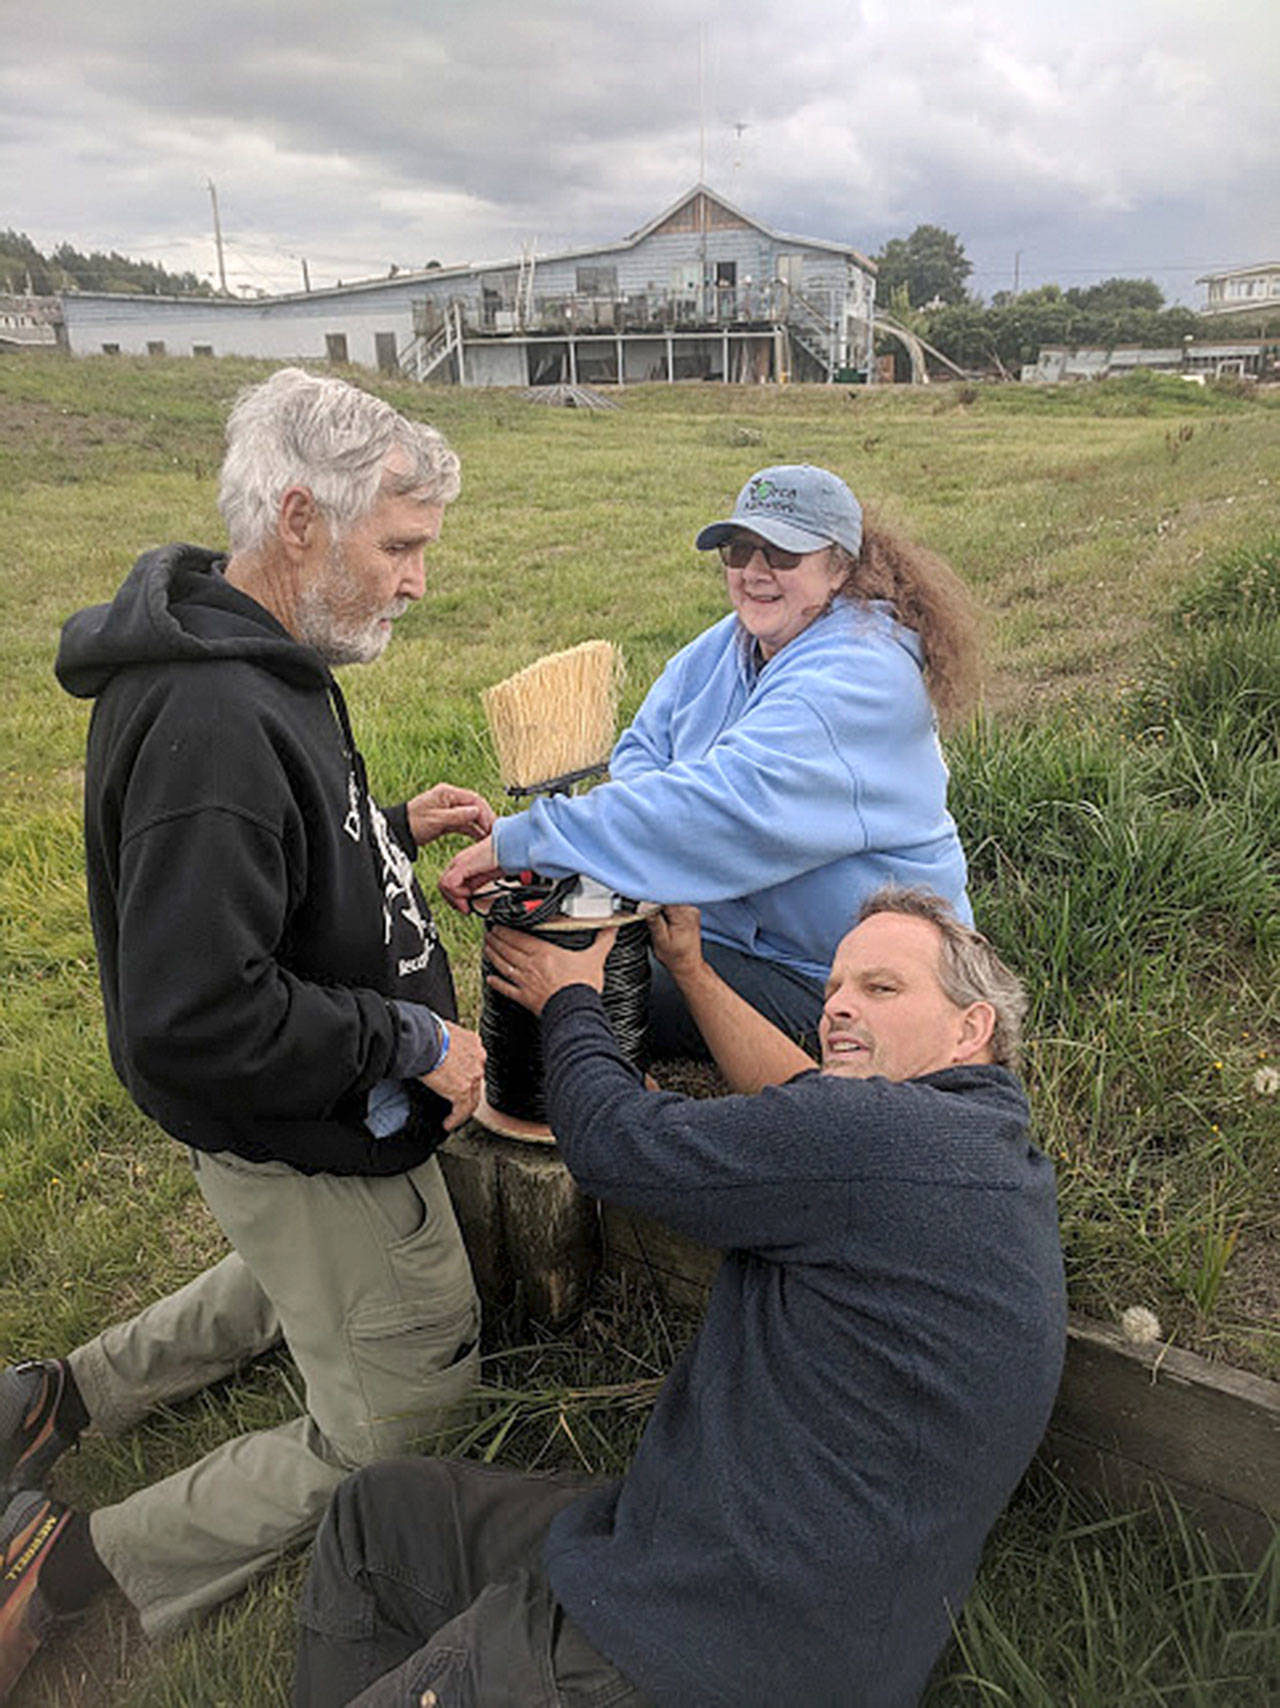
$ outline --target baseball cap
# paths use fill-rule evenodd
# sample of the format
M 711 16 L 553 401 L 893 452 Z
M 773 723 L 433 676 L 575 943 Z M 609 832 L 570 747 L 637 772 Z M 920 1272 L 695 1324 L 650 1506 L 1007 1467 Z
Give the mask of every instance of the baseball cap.
M 806 553 L 835 542 L 856 556 L 862 540 L 862 508 L 844 481 L 828 470 L 809 464 L 772 466 L 753 475 L 741 489 L 731 518 L 706 525 L 695 538 L 697 550 L 711 550 L 744 528 L 784 550 Z

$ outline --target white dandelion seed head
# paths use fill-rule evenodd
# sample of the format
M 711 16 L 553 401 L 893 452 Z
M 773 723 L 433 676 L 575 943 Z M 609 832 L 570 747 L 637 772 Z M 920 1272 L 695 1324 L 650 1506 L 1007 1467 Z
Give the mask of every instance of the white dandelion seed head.
M 1133 1305 L 1123 1311 L 1120 1321 L 1123 1334 L 1130 1343 L 1137 1345 L 1151 1345 L 1160 1341 L 1164 1335 L 1157 1315 L 1145 1306 Z

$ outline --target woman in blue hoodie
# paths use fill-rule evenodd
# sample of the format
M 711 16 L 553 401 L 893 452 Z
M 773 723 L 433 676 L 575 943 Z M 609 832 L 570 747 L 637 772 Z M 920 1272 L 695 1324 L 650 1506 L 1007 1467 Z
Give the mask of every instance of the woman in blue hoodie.
M 733 611 L 674 655 L 611 755 L 610 781 L 582 796 L 550 796 L 495 824 L 491 835 L 458 855 L 440 879 L 445 899 L 465 911 L 471 894 L 500 872 L 532 869 L 550 878 L 584 873 L 626 897 L 701 906 L 705 956 L 720 976 L 777 1025 L 802 1040 L 814 1035 L 833 951 L 867 895 L 888 881 L 938 892 L 969 923 L 965 858 L 946 804 L 947 773 L 937 736 L 937 717 L 962 711 L 976 682 L 976 649 L 967 596 L 942 560 L 878 527 L 864 527 L 861 507 L 845 483 L 826 469 L 796 464 L 765 469 L 745 483 L 731 517 L 701 529 L 696 548 L 721 552 Z M 706 1054 L 670 976 L 656 967 L 651 1008 L 653 1054 Z

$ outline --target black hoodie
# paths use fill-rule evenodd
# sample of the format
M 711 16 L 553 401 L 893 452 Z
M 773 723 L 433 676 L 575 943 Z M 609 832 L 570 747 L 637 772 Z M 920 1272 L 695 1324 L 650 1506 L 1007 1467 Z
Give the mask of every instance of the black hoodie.
M 307 1172 L 390 1174 L 412 1167 L 439 1144 L 446 1105 L 415 1080 L 408 1080 L 413 1113 L 401 1133 L 375 1140 L 364 1126 L 368 1092 L 393 1066 L 398 1036 L 397 1000 L 422 1004 L 449 1019 L 457 1013 L 448 962 L 409 862 L 415 852 L 403 806 L 384 815 L 371 800 L 339 687 L 317 651 L 296 641 L 265 609 L 224 580 L 225 557 L 176 544 L 142 555 L 112 603 L 80 611 L 65 624 L 55 670 L 69 693 L 95 700 L 86 763 L 85 831 L 89 896 L 113 1067 L 138 1105 L 174 1137 L 201 1150 L 230 1150 L 252 1161 L 279 1159 Z

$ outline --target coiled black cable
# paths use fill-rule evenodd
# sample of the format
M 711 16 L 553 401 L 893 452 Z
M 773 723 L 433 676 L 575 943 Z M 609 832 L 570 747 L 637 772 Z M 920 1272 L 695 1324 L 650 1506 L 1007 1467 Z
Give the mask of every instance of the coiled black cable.
M 494 970 L 486 952 L 482 951 L 483 1004 L 479 1030 L 486 1052 L 485 1083 L 487 1101 L 493 1110 L 523 1121 L 545 1124 L 546 1108 L 539 1018 L 489 986 L 486 978 Z M 605 961 L 602 1000 L 622 1054 L 642 1072 L 648 1065 L 649 933 L 645 920 L 636 918 L 613 929 L 614 942 Z M 588 926 L 572 931 L 546 931 L 544 919 L 531 923 L 528 917 L 499 919 L 490 914 L 485 925 L 501 923 L 542 936 L 564 949 L 583 950 L 593 943 L 598 931 Z

